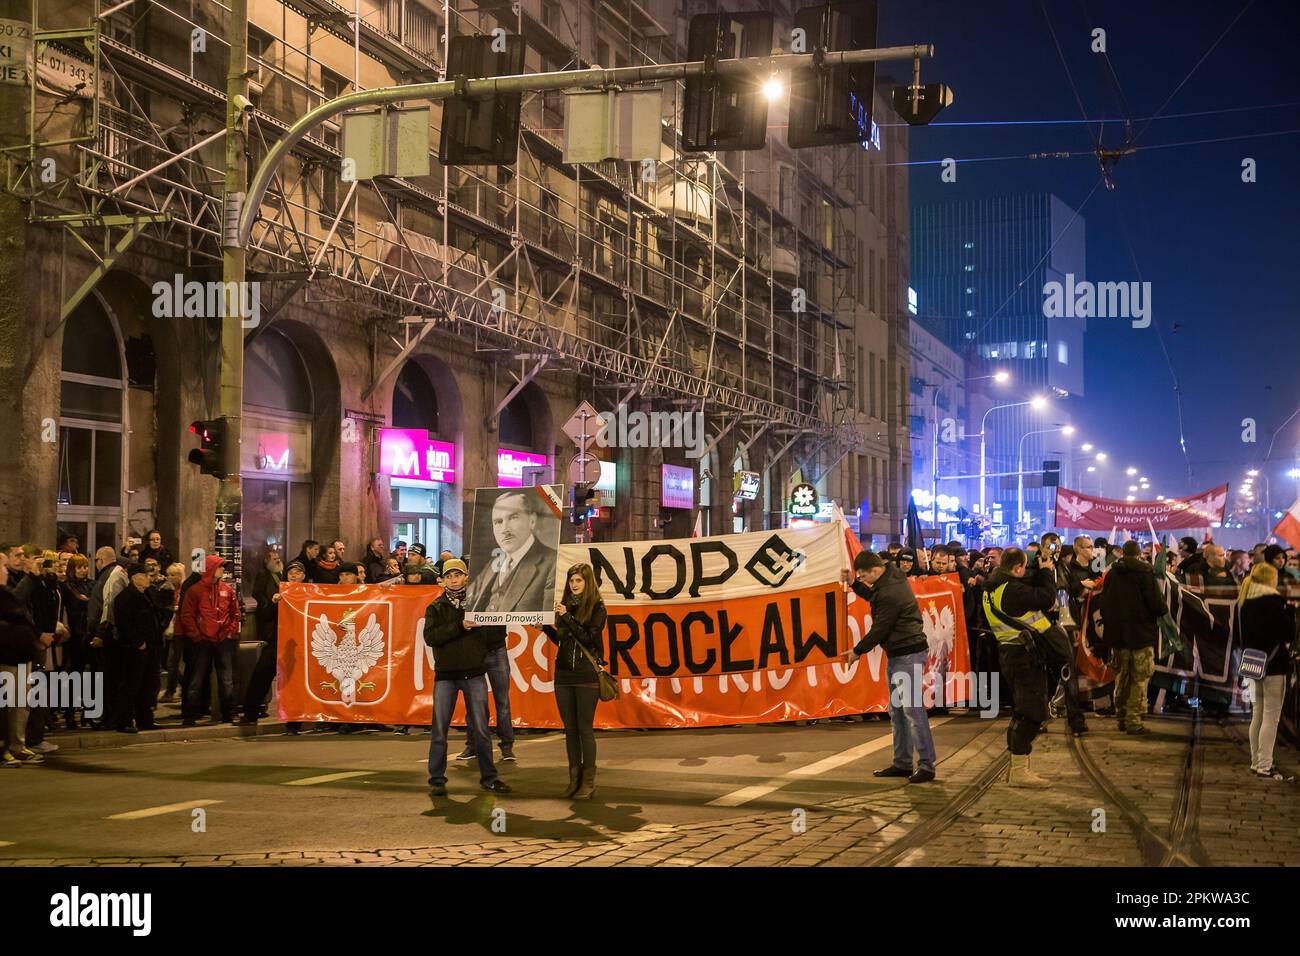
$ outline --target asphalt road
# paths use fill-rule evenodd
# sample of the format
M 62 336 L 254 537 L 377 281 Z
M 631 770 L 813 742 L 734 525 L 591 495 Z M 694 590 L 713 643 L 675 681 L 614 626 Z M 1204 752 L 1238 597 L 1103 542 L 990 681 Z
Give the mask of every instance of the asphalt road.
M 450 762 L 448 798 L 430 798 L 426 784 L 427 735 L 396 736 L 389 734 L 273 736 L 143 744 L 115 749 L 54 754 L 43 766 L 6 771 L 0 781 L 7 810 L 0 818 L 0 858 L 153 857 L 367 847 L 413 847 L 478 843 L 503 824 L 509 837 L 580 841 L 780 810 L 815 809 L 828 801 L 901 787 L 901 781 L 872 779 L 871 771 L 890 764 L 889 723 L 874 721 L 692 730 L 598 732 L 600 769 L 596 799 L 582 803 L 556 797 L 568 781 L 561 733 L 521 735 L 516 744 L 517 764 L 501 764 L 502 775 L 515 791 L 502 797 L 481 792 L 475 763 Z M 933 719 L 942 779 L 943 760 L 992 726 L 988 721 L 965 715 Z M 195 808 L 202 809 L 207 829 L 196 833 Z M 453 756 L 463 738 L 453 731 Z

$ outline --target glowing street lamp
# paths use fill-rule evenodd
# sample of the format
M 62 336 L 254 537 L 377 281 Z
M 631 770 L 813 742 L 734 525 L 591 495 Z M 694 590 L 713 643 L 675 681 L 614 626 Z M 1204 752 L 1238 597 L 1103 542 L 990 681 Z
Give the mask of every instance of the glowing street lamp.
M 1085 443 L 1080 446 L 1082 451 L 1086 453 L 1092 452 L 1094 447 L 1092 443 Z
M 1138 468 L 1130 466 L 1126 470 L 1126 474 L 1129 476 L 1135 476 L 1138 472 Z
M 769 102 L 774 102 L 780 98 L 785 91 L 785 86 L 779 77 L 773 75 L 764 82 L 762 89 L 763 94 Z

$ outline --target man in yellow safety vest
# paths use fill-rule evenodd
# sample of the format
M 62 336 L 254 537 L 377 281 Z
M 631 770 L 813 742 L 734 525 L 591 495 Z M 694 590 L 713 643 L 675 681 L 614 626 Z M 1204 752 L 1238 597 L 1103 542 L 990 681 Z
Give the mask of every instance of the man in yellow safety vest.
M 1007 734 L 1011 759 L 1008 781 L 1011 786 L 1042 788 L 1050 785 L 1046 779 L 1033 773 L 1028 764 L 1032 743 L 1049 717 L 1045 658 L 1040 645 L 1041 637 L 1052 625 L 1046 613 L 1054 606 L 1056 597 L 1054 557 L 1040 554 L 1037 568 L 1029 572 L 1025 551 L 1013 547 L 1004 550 L 1000 563 L 986 582 L 982 600 L 987 620 L 997 641 L 1002 678 L 1009 684 L 1013 697 L 1013 713 Z

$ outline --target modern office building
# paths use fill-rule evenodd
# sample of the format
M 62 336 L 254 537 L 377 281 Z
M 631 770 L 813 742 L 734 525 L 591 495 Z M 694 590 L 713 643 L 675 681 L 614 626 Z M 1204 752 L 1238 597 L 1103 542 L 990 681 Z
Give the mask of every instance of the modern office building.
M 965 360 L 968 378 L 981 377 L 1001 368 L 1011 373 L 1011 394 L 998 404 L 1026 401 L 1034 395 L 1046 395 L 1049 407 L 1039 411 L 1027 404 L 992 410 L 986 420 L 987 474 L 1039 470 L 1044 460 L 1069 455 L 1069 437 L 1053 430 L 1069 420 L 1069 404 L 1083 395 L 1083 345 L 1087 319 L 1047 317 L 1044 313 L 1044 285 L 1073 275 L 1076 281 L 1086 277 L 1085 220 L 1053 194 L 1032 194 L 953 202 L 916 204 L 912 211 L 912 285 L 916 291 L 919 315 L 934 334 Z M 1041 531 L 1055 496 L 1036 475 L 1025 479 L 1023 512 L 1017 521 L 1017 480 L 1011 476 L 987 479 L 986 510 L 1007 536 Z M 980 421 L 973 421 L 966 438 L 978 455 Z

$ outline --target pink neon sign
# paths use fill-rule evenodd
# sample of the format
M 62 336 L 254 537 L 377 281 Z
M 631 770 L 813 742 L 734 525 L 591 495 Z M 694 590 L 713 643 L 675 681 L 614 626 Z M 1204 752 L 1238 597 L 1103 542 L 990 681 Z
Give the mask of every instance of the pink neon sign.
M 525 467 L 546 467 L 547 459 L 545 455 L 502 448 L 499 448 L 497 453 L 498 487 L 523 487 L 523 471 Z
M 455 447 L 451 443 L 430 439 L 424 430 L 414 429 L 382 428 L 380 432 L 380 474 L 389 476 L 436 482 L 451 483 L 455 481 Z

